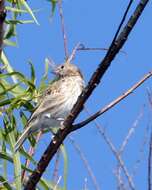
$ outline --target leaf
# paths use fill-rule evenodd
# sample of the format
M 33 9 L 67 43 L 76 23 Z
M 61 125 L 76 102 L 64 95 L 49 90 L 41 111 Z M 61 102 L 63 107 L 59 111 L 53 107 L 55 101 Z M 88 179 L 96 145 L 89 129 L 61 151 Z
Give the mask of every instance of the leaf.
M 7 27 L 6 30 L 4 34 L 4 39 L 8 39 L 12 37 L 16 36 L 16 31 L 15 33 L 16 29 L 16 26 L 12 23 L 8 21 L 10 20 L 5 20 L 5 23 L 10 25 L 8 25 L 8 29 Z
M 64 185 L 63 190 L 66 190 L 67 188 L 67 177 L 68 163 L 68 159 L 66 150 L 64 145 L 61 145 L 60 148 L 63 156 L 64 162 L 64 173 L 63 177 L 64 181 Z
M 16 124 L 15 117 L 12 115 L 10 114 L 5 116 L 3 122 L 4 120 L 4 125 L 6 130 L 9 130 L 8 135 L 7 134 L 9 142 L 12 153 L 13 151 L 13 155 L 14 171 L 15 185 L 17 190 L 20 190 L 21 188 L 21 165 L 19 153 L 14 153 L 14 148 L 16 140 L 15 139 L 15 131 L 14 129 L 16 128 Z
M 39 25 L 39 24 L 33 12 L 25 0 L 20 0 L 20 1 L 24 6 L 29 13 L 32 17 L 36 24 Z
M 56 8 L 57 0 L 51 0 L 52 6 L 52 17 L 54 15 L 55 9 Z
M 26 84 L 30 87 L 34 89 L 36 88 L 34 84 L 29 80 L 27 78 L 26 79 L 24 75 L 19 72 L 14 71 L 9 73 L 4 74 L 0 74 L 0 78 L 4 79 L 3 78 L 6 79 L 4 78 L 15 76 L 17 77 L 15 78 L 21 82 L 25 83 Z
M 32 20 L 17 20 L 13 19 L 15 20 L 6 20 L 5 22 L 8 24 L 12 25 L 14 28 L 14 25 L 19 24 L 27 24 L 34 23 L 34 21 Z M 15 36 L 13 32 L 13 34 L 11 33 L 10 32 L 9 37 L 14 36 Z M 13 31 L 14 31 L 14 30 L 13 29 Z
M 1 93 L 0 91 L 0 96 L 3 96 L 4 95 L 18 86 L 20 83 L 16 83 L 18 84 L 13 85 L 8 88 L 5 88 Z M 0 85 L 2 85 L 1 82 Z
M 16 47 L 17 46 L 16 42 L 11 41 L 6 39 L 4 39 L 3 42 L 5 45 L 10 46 Z
M 17 85 L 16 87 L 11 90 L 10 91 L 9 93 L 15 97 L 19 95 L 24 94 L 26 89 L 22 88 L 21 86 Z M 0 83 L 2 86 L 6 86 L 5 87 L 5 88 L 3 87 L 3 91 L 6 87 L 7 88 L 10 88 L 13 84 L 9 82 L 8 82 L 4 79 L 0 79 Z
M 1 60 L 3 64 L 5 67 L 5 68 L 7 71 L 9 73 L 14 71 L 9 62 L 6 56 L 2 50 L 1 55 Z M 16 76 L 12 76 L 12 81 L 13 79 L 14 83 L 17 83 L 17 79 Z
M 0 189 L 3 190 L 3 187 L 7 188 L 5 189 L 8 190 L 13 190 L 13 188 L 9 185 L 9 181 L 7 180 L 2 176 L 0 176 L 0 183 L 1 181 L 0 185 Z M 3 186 L 4 187 L 1 186 L 2 184 Z
M 7 154 L 3 152 L 0 152 L 0 158 L 5 160 L 13 164 L 13 160 L 12 156 L 7 153 Z M 23 169 L 31 173 L 32 171 L 32 170 L 26 167 L 22 164 L 21 166 L 22 168 Z
M 8 99 L 0 102 L 0 107 L 5 106 L 11 103 L 11 100 L 14 99 L 13 97 L 12 99 Z
M 10 11 L 20 13 L 28 13 L 28 11 L 26 10 L 16 8 L 7 6 L 4 8 L 8 11 Z
M 30 68 L 31 74 L 31 80 L 34 85 L 35 82 L 35 71 L 33 65 L 31 61 L 29 61 Z

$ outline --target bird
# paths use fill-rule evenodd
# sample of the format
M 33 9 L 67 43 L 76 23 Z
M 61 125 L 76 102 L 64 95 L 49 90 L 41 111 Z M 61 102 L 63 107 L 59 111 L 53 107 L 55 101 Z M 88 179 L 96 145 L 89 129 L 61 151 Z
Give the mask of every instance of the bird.
M 58 65 L 54 70 L 53 68 L 53 73 L 55 74 L 55 78 L 54 82 L 49 85 L 48 86 L 44 91 L 40 97 L 40 99 L 37 107 L 29 119 L 22 134 L 17 141 L 14 148 L 16 153 L 20 148 L 26 139 L 32 134 L 41 131 L 43 132 L 46 129 L 50 129 L 57 128 L 61 126 L 61 121 L 63 122 L 70 112 L 75 104 L 78 98 L 82 92 L 84 88 L 84 81 L 83 76 L 79 68 L 75 65 L 71 63 L 67 62 L 63 64 Z

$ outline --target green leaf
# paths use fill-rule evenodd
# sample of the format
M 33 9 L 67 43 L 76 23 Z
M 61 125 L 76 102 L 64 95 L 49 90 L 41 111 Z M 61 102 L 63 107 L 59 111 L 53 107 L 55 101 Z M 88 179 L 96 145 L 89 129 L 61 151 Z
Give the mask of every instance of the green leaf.
M 3 96 L 4 95 L 18 86 L 20 83 L 16 83 L 18 84 L 13 85 L 8 88 L 5 88 L 1 93 L 0 91 L 0 96 Z M 2 85 L 0 82 L 0 87 Z
M 15 131 L 14 129 L 16 128 L 16 124 L 15 117 L 12 115 L 10 114 L 5 116 L 3 122 L 4 120 L 5 129 L 9 131 L 7 137 L 8 135 L 8 138 L 11 150 L 13 152 L 13 156 L 14 170 L 15 185 L 17 190 L 20 190 L 21 188 L 21 165 L 19 153 L 14 153 L 14 148 L 16 140 L 15 139 Z
M 39 24 L 33 12 L 25 0 L 20 0 L 20 1 L 24 6 L 29 13 L 32 17 L 36 24 L 39 25 Z
M 34 67 L 31 61 L 29 61 L 30 68 L 31 74 L 31 80 L 34 85 L 35 82 L 35 72 Z
M 15 20 L 6 20 L 7 25 L 8 24 L 11 24 L 13 26 L 17 24 L 30 24 L 35 22 L 32 20 L 17 20 L 13 19 Z M 14 33 L 10 33 L 9 36 L 9 37 L 14 36 L 15 36 Z M 13 31 L 15 30 L 10 30 Z
M 13 7 L 6 6 L 5 8 L 8 12 L 9 11 L 20 13 L 28 13 L 28 11 L 26 10 L 20 9 Z
M 68 164 L 68 159 L 66 150 L 64 145 L 61 145 L 60 148 L 63 156 L 64 164 L 64 175 L 63 173 L 64 185 L 63 190 L 66 190 L 67 188 L 67 178 Z
M 7 153 L 1 152 L 0 153 L 0 158 L 5 160 L 11 163 L 12 165 L 13 163 L 13 159 L 11 155 Z M 26 167 L 25 167 L 22 163 L 21 168 L 31 173 L 33 170 L 30 169 Z
M 9 181 L 7 180 L 2 176 L 0 176 L 0 183 L 1 181 L 0 185 L 0 189 L 3 190 L 3 187 L 7 188 L 5 189 L 8 190 L 13 190 L 13 188 L 9 185 Z M 2 184 L 3 186 L 4 187 L 1 186 Z
M 8 39 L 12 37 L 16 36 L 16 25 L 10 22 L 8 21 L 10 20 L 5 20 L 5 23 L 8 24 L 8 28 L 6 28 L 6 30 L 4 34 L 4 39 Z
M 19 95 L 25 94 L 25 89 L 18 85 L 16 87 L 11 90 L 10 91 L 9 93 L 15 97 Z M 2 90 L 1 89 L 1 87 L 0 90 L 1 91 L 4 90 L 6 89 L 4 88 L 10 88 L 13 84 L 9 82 L 8 82 L 4 79 L 0 79 L 0 82 L 1 86 L 0 87 L 2 86 L 3 86 Z
M 51 0 L 52 6 L 52 11 L 51 9 L 52 15 L 53 17 L 55 10 L 57 2 L 57 0 Z
M 5 106 L 11 103 L 11 100 L 14 99 L 13 97 L 12 99 L 8 99 L 0 102 L 0 107 Z
M 15 78 L 21 82 L 25 83 L 26 84 L 30 87 L 34 89 L 36 88 L 34 84 L 29 80 L 27 78 L 26 79 L 24 75 L 19 72 L 13 71 L 15 72 L 12 72 L 4 74 L 0 74 L 0 78 L 4 79 L 3 78 L 6 79 L 4 78 L 15 76 L 17 77 Z
M 16 47 L 17 46 L 16 42 L 11 41 L 6 39 L 4 39 L 3 42 L 5 45 L 10 46 Z
M 34 157 L 30 156 L 28 152 L 23 149 L 22 148 L 20 152 L 26 159 L 31 160 L 29 161 L 35 165 L 38 163 L 32 158 Z
M 8 73 L 10 73 L 14 71 L 9 62 L 6 56 L 2 50 L 1 55 L 1 60 L 4 66 Z M 12 81 L 13 79 L 14 83 L 17 83 L 17 79 L 16 76 L 12 76 Z

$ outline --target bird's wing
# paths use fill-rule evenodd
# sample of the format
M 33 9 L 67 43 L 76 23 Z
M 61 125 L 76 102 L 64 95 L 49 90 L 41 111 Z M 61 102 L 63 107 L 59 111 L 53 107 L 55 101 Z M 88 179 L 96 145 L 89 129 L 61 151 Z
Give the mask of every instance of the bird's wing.
M 56 109 L 54 108 L 58 108 L 59 105 L 63 103 L 62 97 L 60 91 L 60 89 L 61 81 L 56 81 L 47 88 L 42 95 L 41 98 L 39 105 L 33 113 L 28 121 L 27 125 L 34 119 L 37 117 L 41 114 L 45 112 L 52 112 L 52 114 L 54 113 Z

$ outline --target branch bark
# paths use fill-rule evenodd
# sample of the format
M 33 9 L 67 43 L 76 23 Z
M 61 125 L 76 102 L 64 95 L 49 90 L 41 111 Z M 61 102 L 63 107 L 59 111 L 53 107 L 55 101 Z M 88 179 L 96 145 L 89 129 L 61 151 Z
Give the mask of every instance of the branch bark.
M 5 6 L 5 1 L 4 0 L 0 0 L 0 56 L 1 58 L 1 54 L 3 45 L 3 38 L 4 28 L 3 28 L 6 15 Z
M 141 0 L 137 6 L 134 12 L 130 18 L 128 22 L 112 45 L 104 58 L 100 63 L 96 71 L 95 71 L 88 84 L 78 99 L 77 103 L 76 103 L 71 112 L 64 122 L 63 126 L 67 126 L 63 129 L 60 129 L 57 133 L 52 141 L 51 141 L 46 150 L 42 156 L 38 164 L 36 169 L 34 170 L 26 184 L 24 190 L 34 190 L 41 177 L 49 163 L 68 134 L 70 133 L 72 124 L 76 118 L 82 110 L 84 104 L 97 86 L 100 82 L 101 79 L 111 64 L 111 63 L 126 41 L 130 33 L 137 21 L 143 11 L 149 0 Z

